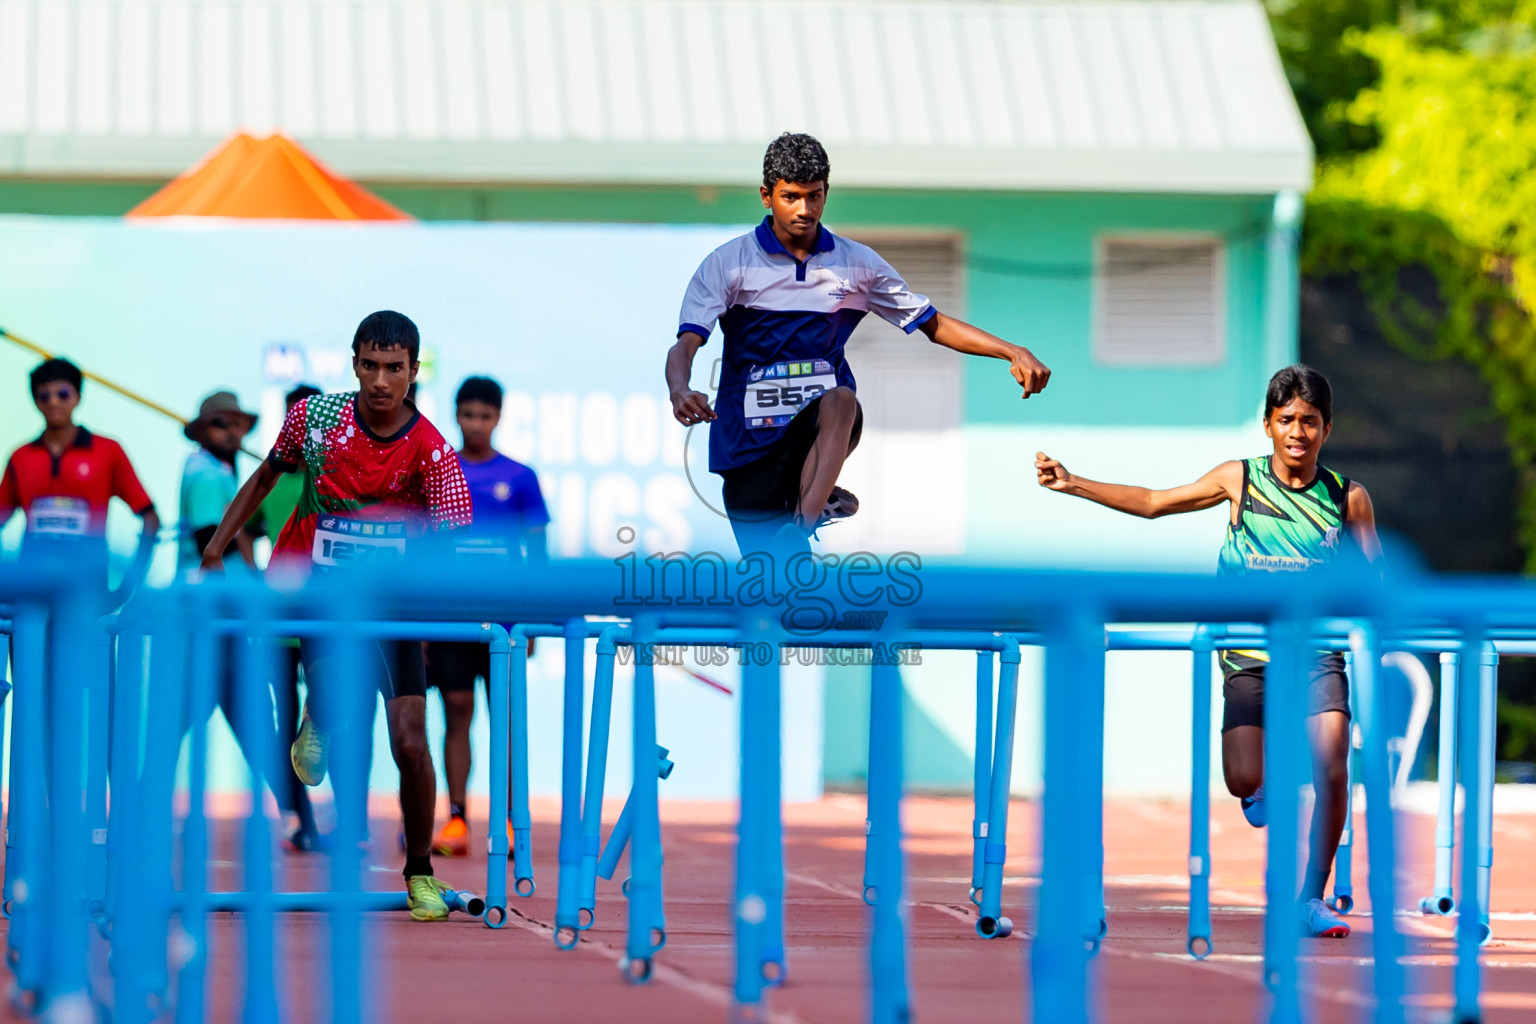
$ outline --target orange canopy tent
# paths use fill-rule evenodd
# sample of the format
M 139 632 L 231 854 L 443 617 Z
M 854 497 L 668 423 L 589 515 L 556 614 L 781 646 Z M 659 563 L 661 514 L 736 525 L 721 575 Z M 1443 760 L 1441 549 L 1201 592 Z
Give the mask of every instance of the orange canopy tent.
M 355 184 L 333 174 L 290 138 L 278 133 L 260 140 L 242 132 L 229 139 L 202 161 L 126 214 L 131 218 L 193 216 L 268 219 L 401 221 L 413 218 Z

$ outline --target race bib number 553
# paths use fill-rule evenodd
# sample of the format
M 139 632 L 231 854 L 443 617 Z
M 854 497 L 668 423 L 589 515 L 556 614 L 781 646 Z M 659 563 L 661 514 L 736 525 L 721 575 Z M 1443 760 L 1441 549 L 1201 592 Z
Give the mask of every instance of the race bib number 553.
M 744 416 L 748 428 L 778 427 L 786 424 L 806 405 L 828 390 L 837 386 L 836 374 L 829 362 L 819 359 L 781 362 L 750 371 L 745 393 Z
M 403 555 L 405 547 L 405 524 L 398 522 L 376 522 L 350 519 L 322 514 L 317 520 L 312 555 L 313 563 L 318 566 L 336 566 L 356 564 L 369 560 L 392 559 Z

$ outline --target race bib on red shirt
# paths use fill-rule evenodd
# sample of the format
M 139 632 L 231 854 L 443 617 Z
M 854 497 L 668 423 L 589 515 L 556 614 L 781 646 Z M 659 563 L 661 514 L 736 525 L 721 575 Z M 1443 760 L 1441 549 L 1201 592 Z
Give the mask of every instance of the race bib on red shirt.
M 27 529 L 29 533 L 57 537 L 84 537 L 89 533 L 90 521 L 90 507 L 88 502 L 81 498 L 49 496 L 36 499 L 27 510 Z
M 317 518 L 312 551 L 312 561 L 316 566 L 333 567 L 401 559 L 405 550 L 405 524 L 401 522 L 382 522 L 351 519 L 333 515 L 322 514 Z

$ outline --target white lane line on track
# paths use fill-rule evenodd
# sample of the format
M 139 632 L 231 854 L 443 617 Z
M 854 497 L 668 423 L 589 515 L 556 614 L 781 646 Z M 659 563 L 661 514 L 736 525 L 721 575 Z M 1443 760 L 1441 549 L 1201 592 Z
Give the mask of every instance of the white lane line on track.
M 1432 922 L 1436 920 L 1450 921 L 1455 918 L 1437 918 L 1399 911 L 1397 918 L 1398 925 L 1406 933 L 1418 938 L 1447 941 L 1454 941 L 1455 937 L 1454 929 L 1433 926 Z M 1496 931 L 1487 947 L 1510 952 L 1536 952 L 1536 942 L 1528 940 L 1501 938 Z
M 1376 962 L 1373 957 L 1352 957 L 1304 955 L 1297 959 L 1302 962 L 1320 965 L 1371 966 Z M 1401 966 L 1452 966 L 1448 958 L 1437 954 L 1406 954 L 1397 960 Z M 1236 964 L 1263 964 L 1263 954 L 1233 954 L 1211 953 L 1203 963 L 1221 962 Z M 1185 954 L 1159 951 L 1150 953 L 1135 951 L 1105 949 L 1115 954 L 1137 957 L 1151 957 L 1182 962 L 1195 962 Z M 1504 967 L 1529 969 L 1532 965 L 1497 961 L 1480 960 L 1481 965 L 1487 967 Z
M 786 879 L 813 886 L 834 894 L 857 900 L 863 904 L 863 893 L 859 891 L 813 877 L 793 872 L 786 872 Z M 905 901 L 910 905 L 934 910 L 965 922 L 973 927 L 978 917 L 950 904 L 928 901 L 909 900 Z
M 699 979 L 677 968 L 657 961 L 653 957 L 651 978 L 683 990 L 709 1003 L 729 1010 L 733 1002 L 733 993 L 725 986 Z M 594 952 L 611 961 L 616 969 L 627 958 L 624 951 L 582 933 L 575 948 Z M 538 933 L 553 940 L 554 926 L 527 915 L 509 905 L 507 923 L 522 930 Z M 809 1020 L 793 1012 L 767 1008 L 764 1020 L 770 1024 L 812 1024 Z
M 1254 954 L 1212 954 L 1203 960 L 1195 960 L 1186 954 L 1162 952 L 1147 953 L 1115 948 L 1107 945 L 1102 948 L 1106 955 L 1122 958 L 1184 963 L 1192 967 L 1251 982 L 1263 988 L 1262 968 L 1257 974 L 1251 967 L 1255 964 L 1262 966 L 1263 956 Z M 1309 981 L 1300 988 L 1303 994 L 1312 998 L 1321 998 L 1352 1005 L 1359 1005 L 1373 997 L 1349 990 L 1322 986 Z M 1302 957 L 1302 960 L 1312 963 L 1370 963 L 1373 961 L 1336 958 Z
M 1108 940 L 1100 949 L 1103 954 L 1122 958 L 1180 963 L 1263 985 L 1262 975 L 1254 972 L 1253 965 L 1262 966 L 1262 954 L 1212 954 L 1202 960 L 1196 960 L 1184 952 L 1148 952 L 1125 949 Z M 1349 1005 L 1374 1004 L 1374 996 L 1352 990 L 1329 987 L 1309 982 L 1302 987 L 1305 994 Z M 786 878 L 862 902 L 862 892 L 817 878 L 787 871 Z M 1299 960 L 1312 965 L 1343 965 L 1357 967 L 1374 965 L 1374 957 L 1303 956 Z M 974 926 L 975 916 L 951 905 L 926 901 L 910 901 L 912 905 L 937 910 Z M 1263 914 L 1266 909 L 1262 905 L 1226 904 L 1212 906 L 1212 913 Z M 1408 954 L 1399 959 L 1404 966 L 1432 966 L 1445 961 L 1441 956 Z M 1428 936 L 1444 938 L 1444 933 L 1427 928 L 1427 918 L 1408 914 L 1399 921 L 1415 925 Z M 1482 959 L 1483 967 L 1529 969 L 1532 965 Z M 1161 906 L 1135 909 L 1188 913 L 1188 906 Z M 1510 942 L 1510 951 L 1515 952 L 1531 944 Z M 1030 936 L 1016 924 L 1014 932 L 1027 940 Z M 1536 914 L 1512 915 L 1511 919 L 1536 918 Z M 1128 909 L 1109 906 L 1110 913 Z M 969 878 L 954 881 L 969 883 Z M 1370 917 L 1368 913 L 1356 916 Z

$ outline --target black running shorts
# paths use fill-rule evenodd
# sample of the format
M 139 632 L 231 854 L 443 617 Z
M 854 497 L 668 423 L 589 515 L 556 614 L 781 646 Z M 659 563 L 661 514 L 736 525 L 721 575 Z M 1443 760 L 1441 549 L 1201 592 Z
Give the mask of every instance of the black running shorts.
M 366 641 L 361 648 L 369 654 L 360 668 L 360 674 L 366 682 L 376 686 L 386 701 L 407 696 L 426 696 L 426 675 L 421 641 L 412 640 Z M 330 685 L 330 659 L 324 655 L 320 641 L 315 638 L 305 638 L 300 641 L 300 661 L 304 668 L 306 681 L 312 700 L 317 689 Z
M 1262 728 L 1264 724 L 1264 687 L 1266 662 L 1235 652 L 1224 652 L 1222 656 L 1224 709 L 1222 729 L 1223 733 L 1240 726 L 1254 726 Z M 1307 716 L 1332 711 L 1350 714 L 1348 679 L 1343 655 L 1334 651 L 1320 654 L 1310 673 L 1307 697 Z
M 768 542 L 782 525 L 789 521 L 799 501 L 802 471 L 817 438 L 821 398 L 816 398 L 792 419 L 772 448 L 753 462 L 723 472 L 723 502 L 742 552 L 768 549 Z M 861 437 L 863 421 L 862 407 L 858 403 L 850 437 L 849 451 L 856 447 Z
M 434 641 L 427 644 L 426 659 L 426 676 L 428 685 L 446 693 L 472 690 L 477 677 L 488 680 L 490 669 L 489 645 L 483 643 Z

